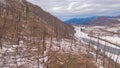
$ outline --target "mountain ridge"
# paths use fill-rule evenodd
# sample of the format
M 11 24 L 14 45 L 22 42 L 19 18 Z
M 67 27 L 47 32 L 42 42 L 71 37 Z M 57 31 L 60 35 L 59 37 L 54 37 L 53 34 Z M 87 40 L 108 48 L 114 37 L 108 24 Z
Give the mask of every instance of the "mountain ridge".
M 118 16 L 94 16 L 94 17 L 80 18 L 73 18 L 66 21 L 65 22 L 69 24 L 73 24 L 86 25 L 100 26 L 109 25 L 116 24 L 120 24 L 118 20 L 115 20 L 120 17 Z
M 81 18 L 73 18 L 66 21 L 65 22 L 69 24 L 87 24 L 87 22 L 97 17 L 93 16 L 93 17 Z

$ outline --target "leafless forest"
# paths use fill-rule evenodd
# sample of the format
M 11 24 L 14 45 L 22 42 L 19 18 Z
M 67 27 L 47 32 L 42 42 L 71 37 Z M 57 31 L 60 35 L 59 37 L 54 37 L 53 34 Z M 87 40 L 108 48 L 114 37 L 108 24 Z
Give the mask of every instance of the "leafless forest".
M 1 0 L 0 3 L 0 68 L 120 68 L 119 62 L 118 64 L 117 62 L 117 58 L 116 61 L 115 61 L 109 58 L 113 56 L 106 56 L 105 53 L 108 50 L 104 50 L 103 53 L 99 48 L 99 34 L 98 36 L 94 38 L 98 38 L 97 43 L 97 47 L 96 49 L 90 44 L 94 42 L 90 41 L 89 40 L 89 44 L 86 44 L 82 42 L 83 41 L 79 39 L 74 36 L 75 31 L 73 26 L 66 24 L 65 24 L 59 20 L 55 17 L 48 13 L 44 11 L 40 8 L 37 6 L 23 0 L 19 1 L 20 0 Z M 88 32 L 90 36 L 91 38 L 95 35 L 91 32 L 91 33 Z M 83 30 L 83 32 L 87 32 L 86 30 Z M 79 31 L 82 30 L 81 28 Z

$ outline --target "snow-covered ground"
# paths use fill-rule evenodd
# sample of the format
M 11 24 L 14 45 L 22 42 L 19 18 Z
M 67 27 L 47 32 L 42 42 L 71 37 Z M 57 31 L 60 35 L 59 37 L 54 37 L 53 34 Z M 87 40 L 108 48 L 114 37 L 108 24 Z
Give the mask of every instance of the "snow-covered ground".
M 117 27 L 109 27 L 105 30 L 113 32 L 118 32 L 120 30 L 120 26 L 115 26 Z
M 116 44 L 120 45 L 120 37 L 114 36 L 102 36 L 99 38 L 105 39 Z
M 98 41 L 98 39 L 94 38 L 90 38 L 87 33 L 82 32 L 81 29 L 83 27 L 74 26 L 76 33 L 75 32 L 75 37 L 76 37 L 81 40 L 83 38 L 90 39 L 96 41 Z M 107 43 L 104 42 L 106 41 L 99 40 L 100 43 L 105 44 L 106 44 L 107 47 L 108 46 L 115 48 L 120 49 L 120 47 L 118 47 L 109 43 L 105 42 Z
M 120 17 L 119 19 L 116 20 L 120 21 Z
M 36 45 L 35 47 L 35 43 L 31 48 L 30 44 L 28 48 L 26 44 L 26 43 L 22 41 L 21 40 L 19 45 L 9 45 L 7 44 L 6 46 L 5 42 L 3 46 L 1 50 L 0 48 L 0 61 L 3 61 L 1 62 L 0 63 L 0 68 L 2 67 L 3 68 L 15 68 L 18 64 L 18 67 L 25 68 L 37 68 L 38 64 L 37 61 L 38 57 L 37 53 L 38 49 Z M 48 61 L 48 57 L 47 54 L 51 48 L 51 52 L 52 52 L 56 53 L 54 52 L 67 53 L 71 53 L 73 55 L 81 55 L 78 53 L 82 52 L 83 54 L 87 54 L 86 49 L 85 47 L 80 46 L 80 43 L 78 42 L 76 42 L 72 40 L 67 39 L 63 39 L 59 40 L 59 43 L 54 37 L 51 42 L 50 38 L 49 40 L 48 38 L 45 43 L 46 43 L 46 48 L 47 48 L 45 52 L 43 53 L 45 53 L 44 57 L 40 54 L 40 56 L 38 56 L 42 58 L 39 58 L 40 63 L 39 66 L 40 64 L 40 68 L 44 68 L 44 64 L 45 63 Z M 44 59 L 44 63 L 43 62 L 42 64 L 43 59 Z M 51 45 L 52 42 L 52 47 Z M 41 45 L 40 47 L 42 48 Z M 4 58 L 1 58 L 2 57 Z
M 38 63 L 37 62 L 38 56 L 37 52 L 38 50 L 38 46 L 36 44 L 32 44 L 32 42 L 27 43 L 27 41 L 25 44 L 25 42 L 21 40 L 19 45 L 11 45 L 8 43 L 4 43 L 2 49 L 0 49 L 0 61 L 3 61 L 1 62 L 0 63 L 0 67 L 5 68 L 5 67 L 8 68 L 14 68 L 18 65 L 19 67 L 30 68 L 36 68 L 38 67 Z M 42 62 L 43 58 L 45 61 L 44 60 L 45 64 L 48 60 L 48 56 L 47 53 L 51 50 L 53 52 L 58 52 L 67 54 L 70 53 L 73 55 L 80 55 L 81 53 L 83 54 L 87 54 L 87 48 L 82 45 L 81 46 L 80 40 L 84 40 L 83 39 L 83 38 L 90 39 L 97 42 L 98 40 L 96 38 L 92 38 L 88 36 L 88 34 L 81 31 L 81 27 L 78 27 L 74 26 L 76 31 L 75 36 L 79 40 L 75 41 L 70 39 L 64 39 L 56 40 L 56 38 L 54 38 L 53 37 L 52 42 L 50 38 L 47 38 L 45 43 L 46 47 L 46 51 L 43 53 L 45 53 L 44 58 L 41 54 L 39 55 L 40 59 L 39 57 L 40 65 L 39 63 L 40 67 L 41 68 L 43 68 L 44 64 Z M 106 53 L 106 54 L 108 57 L 113 56 L 111 57 L 115 62 L 117 58 L 118 59 L 117 63 L 118 61 L 120 64 L 120 57 L 118 55 L 107 52 Z M 109 43 L 105 43 L 104 41 L 100 40 L 99 42 L 103 44 L 108 44 L 105 46 L 107 46 L 118 49 L 120 48 Z M 41 42 L 43 41 L 39 42 L 40 45 L 41 43 L 41 47 L 39 48 L 42 48 L 42 44 Z M 82 41 L 83 43 L 87 44 L 89 44 L 84 41 Z M 36 38 L 37 42 L 39 41 Z M 93 47 L 97 48 L 96 46 Z M 51 45 L 52 43 L 52 47 Z
M 88 36 L 89 35 L 81 31 L 82 27 L 80 27 L 74 26 L 76 33 L 75 32 L 75 37 L 79 38 L 77 39 L 86 38 L 91 38 Z
M 100 44 L 104 44 L 104 45 L 102 45 L 103 48 L 103 46 L 106 47 L 106 46 L 111 48 L 111 51 L 109 50 L 109 52 L 106 52 L 106 55 L 115 61 L 117 60 L 118 63 L 120 63 L 120 56 L 116 54 L 110 53 L 113 49 L 117 49 L 115 51 L 118 50 L 118 52 L 117 53 L 119 53 L 120 50 L 119 49 L 120 49 L 120 47 L 114 45 L 104 41 L 102 40 L 99 40 L 99 42 Z M 81 29 L 82 27 L 79 27 L 79 26 L 74 26 L 76 33 L 75 33 L 75 37 L 77 37 L 78 39 L 83 40 L 82 38 L 84 38 L 90 40 L 90 39 L 92 40 L 98 42 L 98 39 L 94 38 L 93 37 L 91 38 L 88 35 L 88 34 L 81 31 Z M 105 39 L 110 39 L 113 42 L 113 40 L 114 40 L 114 42 L 116 42 L 117 43 L 118 42 L 119 43 L 120 38 L 115 38 L 115 39 L 109 37 Z M 86 44 L 86 43 L 89 44 L 88 42 L 84 42 Z M 97 48 L 96 46 L 98 45 L 92 47 Z M 116 42 L 116 40 L 118 41 Z M 112 57 L 110 57 L 111 55 Z M 115 40 L 115 39 L 117 39 Z M 100 45 L 101 46 L 101 45 Z M 103 51 L 103 50 L 102 50 Z M 109 54 L 109 55 L 108 55 Z

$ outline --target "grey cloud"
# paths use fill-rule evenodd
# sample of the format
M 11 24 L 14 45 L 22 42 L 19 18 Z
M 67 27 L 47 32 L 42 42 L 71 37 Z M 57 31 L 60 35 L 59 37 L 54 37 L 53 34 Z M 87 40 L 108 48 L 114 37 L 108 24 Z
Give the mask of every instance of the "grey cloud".
M 88 16 L 93 15 L 91 16 L 98 15 L 116 15 L 120 14 L 120 8 L 119 10 L 120 4 L 120 0 L 27 0 L 29 1 L 40 6 L 41 7 L 45 10 L 51 13 L 56 16 L 61 18 L 62 16 L 62 18 L 69 17 L 75 17 L 79 16 L 77 17 L 81 16 L 80 17 L 84 16 Z

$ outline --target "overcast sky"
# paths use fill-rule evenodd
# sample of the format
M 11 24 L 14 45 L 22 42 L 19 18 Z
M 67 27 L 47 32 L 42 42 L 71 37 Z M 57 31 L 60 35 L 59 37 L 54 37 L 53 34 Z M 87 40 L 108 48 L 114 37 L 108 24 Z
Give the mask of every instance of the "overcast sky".
M 44 9 L 45 11 L 49 12 L 55 16 L 56 16 L 61 19 L 63 20 L 68 19 L 74 17 L 81 17 L 96 16 L 109 16 L 120 15 L 120 0 L 28 0 L 28 1 L 37 5 Z

